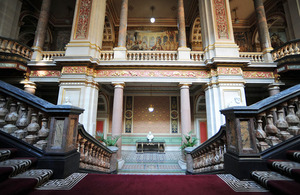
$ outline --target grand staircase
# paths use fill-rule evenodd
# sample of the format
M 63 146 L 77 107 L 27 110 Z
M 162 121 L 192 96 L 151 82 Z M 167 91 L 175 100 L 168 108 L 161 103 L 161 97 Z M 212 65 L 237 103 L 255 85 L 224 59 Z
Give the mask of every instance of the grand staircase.
M 22 158 L 17 156 L 18 150 L 14 148 L 2 148 L 0 151 L 0 190 L 1 194 L 5 195 L 16 194 L 26 194 L 33 190 L 34 188 L 38 187 L 49 180 L 53 173 L 53 171 L 49 169 L 34 169 L 37 162 L 37 158 L 28 158 L 30 157 Z
M 271 159 L 267 160 L 267 164 L 270 170 L 268 171 L 254 171 L 250 174 L 254 180 L 275 194 L 299 194 L 300 190 L 300 150 L 298 151 L 292 150 L 294 151 L 287 151 L 286 154 L 288 160 L 275 159 Z

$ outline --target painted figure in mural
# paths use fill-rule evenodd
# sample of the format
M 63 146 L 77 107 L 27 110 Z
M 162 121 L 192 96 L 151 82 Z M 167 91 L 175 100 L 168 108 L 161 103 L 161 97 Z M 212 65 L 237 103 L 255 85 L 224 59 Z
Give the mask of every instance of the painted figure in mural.
M 273 33 L 270 38 L 271 40 L 271 44 L 274 49 L 282 45 L 283 45 L 284 42 L 281 40 L 279 34 Z
M 154 137 L 152 133 L 150 132 L 152 131 L 150 131 L 147 136 L 148 141 L 151 142 L 152 141 Z

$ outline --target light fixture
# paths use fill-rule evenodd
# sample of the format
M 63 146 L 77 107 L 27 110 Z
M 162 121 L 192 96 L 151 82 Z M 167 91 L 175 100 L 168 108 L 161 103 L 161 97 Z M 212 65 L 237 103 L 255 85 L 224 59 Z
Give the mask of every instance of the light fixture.
M 154 110 L 154 108 L 152 104 L 150 104 L 150 107 L 149 105 L 148 110 L 149 112 L 153 112 Z M 150 93 L 150 97 L 152 97 L 152 86 L 151 84 Z
M 152 6 L 149 8 L 152 10 L 152 14 L 150 20 L 151 23 L 154 23 L 155 21 L 155 19 L 153 15 L 153 12 L 155 8 L 156 7 Z
M 234 8 L 233 11 L 235 14 L 235 16 L 234 23 L 237 24 L 240 22 L 237 16 L 237 8 Z

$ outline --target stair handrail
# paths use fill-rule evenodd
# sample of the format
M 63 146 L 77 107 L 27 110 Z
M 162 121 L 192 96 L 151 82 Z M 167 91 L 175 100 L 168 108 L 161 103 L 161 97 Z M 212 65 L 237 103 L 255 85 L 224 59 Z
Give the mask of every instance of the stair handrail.
M 187 170 L 186 169 L 187 174 L 196 174 L 208 172 L 219 172 L 223 170 L 224 168 L 224 153 L 226 153 L 226 126 L 222 125 L 220 129 L 216 134 L 206 141 L 197 147 L 193 149 L 186 148 L 185 151 L 186 152 Z
M 227 153 L 225 155 L 225 171 L 234 174 L 236 177 L 245 179 L 249 177 L 249 171 L 261 169 L 262 170 L 267 167 L 264 164 L 264 159 L 274 157 L 278 154 L 283 154 L 285 150 L 292 149 L 299 146 L 300 130 L 300 84 L 298 84 L 277 94 L 269 97 L 249 106 L 239 106 L 227 108 L 220 111 L 226 118 Z M 243 161 L 243 165 L 239 164 Z
M 91 172 L 112 173 L 116 173 L 117 171 L 117 158 L 116 153 L 118 149 L 116 148 L 118 147 L 111 147 L 109 148 L 104 145 L 88 133 L 85 130 L 83 125 L 79 123 L 78 127 L 77 144 L 78 151 L 80 154 L 80 161 L 79 168 L 87 172 Z
M 69 105 L 55 105 L 36 96 L 28 93 L 18 88 L 0 80 L 0 130 L 17 138 L 26 142 L 34 147 L 36 147 L 43 151 L 43 155 L 35 154 L 39 157 L 38 168 L 48 168 L 54 170 L 54 178 L 63 178 L 76 171 L 79 166 L 79 154 L 76 149 L 77 131 L 79 116 L 84 110 L 84 109 Z M 64 163 L 73 166 L 69 167 L 63 165 Z

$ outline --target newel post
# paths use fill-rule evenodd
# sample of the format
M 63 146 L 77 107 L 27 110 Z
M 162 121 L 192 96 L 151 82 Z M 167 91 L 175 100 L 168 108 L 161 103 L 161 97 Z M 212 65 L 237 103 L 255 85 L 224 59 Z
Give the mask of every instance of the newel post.
M 64 178 L 74 172 L 78 171 L 80 154 L 77 151 L 77 146 L 78 120 L 79 116 L 83 111 L 83 109 L 72 106 L 63 105 L 59 105 L 55 111 L 51 113 L 50 119 L 50 123 L 49 130 L 50 128 L 49 136 L 47 140 L 47 146 L 45 150 L 45 154 L 39 161 L 38 168 L 51 168 L 54 172 L 53 178 Z
M 225 172 L 233 174 L 236 178 L 245 179 L 250 177 L 250 171 L 260 169 L 259 166 L 261 166 L 260 160 L 259 151 L 256 144 L 256 138 L 255 134 L 256 132 L 254 123 L 255 121 L 255 115 L 249 111 L 244 111 L 241 106 L 237 108 L 228 108 L 220 111 L 226 116 L 226 129 L 227 151 L 224 155 Z

